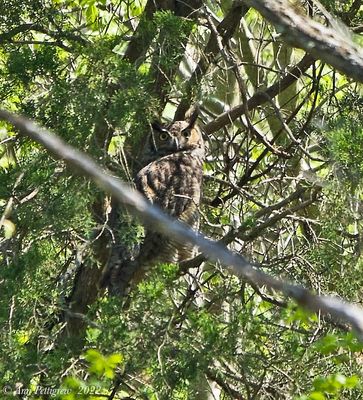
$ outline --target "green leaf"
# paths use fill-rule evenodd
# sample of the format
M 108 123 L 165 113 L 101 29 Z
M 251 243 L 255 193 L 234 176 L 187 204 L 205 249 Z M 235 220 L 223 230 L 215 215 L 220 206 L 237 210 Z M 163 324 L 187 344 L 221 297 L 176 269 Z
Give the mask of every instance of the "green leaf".
M 97 341 L 97 340 L 101 333 L 101 330 L 97 328 L 88 328 L 86 334 L 86 336 L 87 342 L 92 343 L 98 342 Z
M 3 222 L 4 231 L 4 235 L 6 239 L 10 239 L 14 234 L 16 230 L 16 226 L 14 223 L 7 219 L 6 218 Z
M 79 3 L 82 6 L 90 5 L 94 5 L 96 1 L 97 0 L 80 0 Z
M 113 354 L 108 357 L 107 356 L 107 361 L 111 367 L 115 368 L 115 367 L 123 361 L 123 356 L 121 354 L 117 353 Z
M 335 351 L 339 348 L 339 338 L 335 335 L 329 334 L 320 340 L 316 342 L 314 346 L 316 350 L 323 354 L 329 354 Z
M 324 400 L 326 399 L 325 395 L 321 392 L 313 392 L 309 395 L 308 399 L 311 400 Z
M 29 332 L 23 330 L 16 332 L 16 339 L 17 341 L 20 345 L 24 345 L 29 342 L 30 338 L 30 336 Z
M 345 387 L 348 389 L 352 389 L 358 386 L 360 382 L 360 379 L 358 375 L 352 375 L 346 379 Z
M 88 25 L 89 23 L 91 27 L 95 27 L 95 23 L 98 17 L 99 11 L 97 7 L 93 4 L 89 6 L 86 11 L 86 18 Z

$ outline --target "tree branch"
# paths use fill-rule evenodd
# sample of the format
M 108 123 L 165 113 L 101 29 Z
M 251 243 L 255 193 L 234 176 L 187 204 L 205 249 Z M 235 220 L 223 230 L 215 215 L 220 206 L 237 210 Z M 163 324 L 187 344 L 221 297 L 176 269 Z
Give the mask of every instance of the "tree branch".
M 67 144 L 57 136 L 40 127 L 30 120 L 0 109 L 0 118 L 10 123 L 19 130 L 20 134 L 31 138 L 43 146 L 58 159 L 62 159 L 69 167 L 94 181 L 100 188 L 110 193 L 119 201 L 128 207 L 130 213 L 138 217 L 153 230 L 168 236 L 180 243 L 189 242 L 199 247 L 200 251 L 212 262 L 220 262 L 231 273 L 250 282 L 259 287 L 265 286 L 268 290 L 276 290 L 295 300 L 302 306 L 312 311 L 330 315 L 335 319 L 349 323 L 363 341 L 363 309 L 355 305 L 347 303 L 335 297 L 321 296 L 313 294 L 304 288 L 273 277 L 255 268 L 243 257 L 230 251 L 224 246 L 206 238 L 195 232 L 191 228 L 163 213 L 161 209 L 149 203 L 142 195 L 120 180 L 108 174 L 87 155 L 75 149 Z
M 318 59 L 322 60 L 358 82 L 363 82 L 363 51 L 350 40 L 349 35 L 345 35 L 342 31 L 333 27 L 327 27 L 303 14 L 298 13 L 288 0 L 244 0 L 240 2 L 249 5 L 259 11 L 265 18 L 271 22 L 282 35 L 284 41 L 295 47 L 301 48 Z
M 220 49 L 217 43 L 217 38 L 214 32 L 211 30 L 211 35 L 198 63 L 190 78 L 186 84 L 186 93 L 180 102 L 175 113 L 174 120 L 182 120 L 186 112 L 190 105 L 193 87 L 199 83 L 207 71 L 213 58 L 219 53 Z M 229 41 L 235 32 L 239 24 L 241 19 L 248 11 L 249 7 L 240 4 L 236 5 L 233 3 L 229 11 L 217 27 L 217 32 L 221 37 L 221 41 L 223 46 L 227 45 Z
M 18 26 L 14 28 L 7 32 L 0 34 L 0 44 L 4 43 L 8 41 L 11 43 L 13 38 L 17 35 L 21 33 L 25 33 L 31 31 L 42 33 L 56 39 L 56 44 L 68 51 L 71 51 L 71 48 L 62 44 L 59 39 L 65 39 L 71 41 L 75 41 L 81 43 L 83 46 L 88 44 L 87 40 L 77 35 L 72 32 L 60 32 L 52 31 L 48 29 L 37 23 L 27 23 Z
M 312 65 L 315 60 L 313 57 L 307 54 L 301 60 L 298 64 L 288 71 L 286 75 L 280 80 L 266 89 L 265 91 L 258 92 L 247 101 L 247 109 L 250 111 L 263 104 L 268 102 L 299 79 L 308 68 Z M 215 119 L 206 125 L 203 129 L 206 134 L 210 134 L 231 123 L 241 116 L 245 113 L 246 107 L 243 103 L 220 115 Z

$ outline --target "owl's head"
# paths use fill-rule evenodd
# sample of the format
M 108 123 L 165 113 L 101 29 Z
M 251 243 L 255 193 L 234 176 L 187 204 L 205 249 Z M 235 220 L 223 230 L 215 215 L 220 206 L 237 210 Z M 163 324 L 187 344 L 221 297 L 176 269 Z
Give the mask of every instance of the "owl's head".
M 194 125 L 192 126 L 186 121 L 177 121 L 171 124 L 164 125 L 154 122 L 152 124 L 151 145 L 154 146 L 154 151 L 158 152 L 163 151 L 167 153 L 171 153 L 180 151 L 191 150 L 202 147 L 202 138 L 201 133 L 198 127 Z
M 163 125 L 158 122 L 154 122 L 151 124 L 152 130 L 148 138 L 148 142 L 146 146 L 146 152 L 149 160 L 158 158 L 170 154 L 182 151 L 197 150 L 204 151 L 204 145 L 201 131 L 196 124 L 196 115 L 192 115 L 190 118 L 184 121 L 176 121 L 170 124 Z

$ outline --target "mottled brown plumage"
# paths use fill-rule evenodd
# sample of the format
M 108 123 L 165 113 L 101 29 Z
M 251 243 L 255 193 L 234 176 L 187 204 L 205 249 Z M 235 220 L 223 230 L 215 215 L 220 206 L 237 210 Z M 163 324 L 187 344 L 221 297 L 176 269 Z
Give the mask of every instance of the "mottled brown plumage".
M 159 206 L 168 214 L 188 224 L 194 229 L 198 229 L 199 214 L 198 210 L 201 198 L 202 172 L 204 157 L 204 145 L 201 132 L 195 124 L 195 118 L 188 121 L 178 121 L 165 126 L 154 123 L 146 143 L 142 163 L 143 167 L 137 174 L 135 180 L 136 188 L 152 203 Z M 158 263 L 176 263 L 190 258 L 195 254 L 192 246 L 188 244 L 181 245 L 162 235 L 148 229 L 138 255 L 135 259 L 124 262 L 109 273 L 108 284 L 112 292 L 123 295 L 129 286 L 130 282 L 135 284 L 141 280 L 148 269 Z

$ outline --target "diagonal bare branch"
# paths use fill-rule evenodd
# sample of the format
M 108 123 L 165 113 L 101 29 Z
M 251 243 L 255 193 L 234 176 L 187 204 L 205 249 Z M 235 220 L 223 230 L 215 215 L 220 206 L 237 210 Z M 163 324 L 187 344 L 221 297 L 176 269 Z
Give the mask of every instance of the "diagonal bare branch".
M 232 252 L 222 245 L 206 238 L 179 221 L 175 220 L 163 213 L 161 209 L 149 203 L 142 195 L 120 180 L 107 173 L 87 155 L 73 148 L 57 136 L 40 127 L 30 120 L 4 110 L 0 110 L 0 118 L 10 123 L 19 130 L 20 134 L 29 137 L 42 145 L 55 157 L 64 161 L 69 167 L 94 181 L 99 187 L 108 192 L 129 208 L 130 213 L 138 217 L 153 230 L 164 234 L 181 243 L 190 242 L 197 246 L 207 259 L 214 262 L 219 262 L 231 273 L 250 282 L 254 285 L 260 287 L 264 286 L 271 290 L 279 291 L 295 300 L 302 306 L 314 312 L 319 311 L 323 314 L 327 314 L 338 320 L 349 323 L 363 342 L 363 309 L 357 306 L 343 301 L 335 297 L 319 296 L 302 287 L 273 277 L 252 266 L 245 258 L 238 254 Z
M 282 92 L 299 79 L 304 73 L 313 63 L 315 59 L 310 54 L 306 54 L 297 65 L 290 69 L 283 78 L 269 87 L 264 91 L 256 92 L 247 102 L 247 109 L 250 111 L 265 103 L 269 102 L 273 98 Z M 226 125 L 230 124 L 245 113 L 246 107 L 244 104 L 240 104 L 228 111 L 221 114 L 215 119 L 206 125 L 203 129 L 207 134 L 211 134 Z

